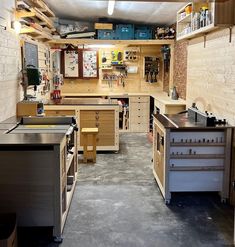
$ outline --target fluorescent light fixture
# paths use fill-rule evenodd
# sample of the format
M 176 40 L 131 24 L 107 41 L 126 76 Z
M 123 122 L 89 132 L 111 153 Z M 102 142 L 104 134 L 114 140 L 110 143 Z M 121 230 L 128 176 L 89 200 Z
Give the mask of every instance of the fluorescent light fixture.
M 18 21 L 14 21 L 13 23 L 13 27 L 16 33 L 19 34 L 20 34 L 21 28 L 22 26 L 20 22 Z
M 112 15 L 114 10 L 115 0 L 109 0 L 108 5 L 108 15 Z
M 91 45 L 87 45 L 87 47 L 92 48 L 111 48 L 115 47 L 115 45 L 109 44 L 89 44 Z

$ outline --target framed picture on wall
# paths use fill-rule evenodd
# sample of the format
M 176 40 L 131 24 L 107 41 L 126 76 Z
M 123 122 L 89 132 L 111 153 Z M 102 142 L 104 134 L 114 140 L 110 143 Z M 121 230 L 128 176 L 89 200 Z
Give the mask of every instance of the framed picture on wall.
M 66 50 L 62 50 L 62 66 L 64 77 L 65 78 L 79 78 L 80 74 L 79 73 L 79 62 L 80 62 L 78 49 L 64 49 Z
M 98 52 L 95 50 L 84 49 L 83 51 L 82 49 L 82 77 L 85 78 L 98 78 Z

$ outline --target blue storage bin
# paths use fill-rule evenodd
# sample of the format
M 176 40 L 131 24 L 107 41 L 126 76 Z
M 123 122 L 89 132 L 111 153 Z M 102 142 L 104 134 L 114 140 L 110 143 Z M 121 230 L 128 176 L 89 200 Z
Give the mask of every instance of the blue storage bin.
M 115 31 L 113 30 L 98 30 L 98 39 L 103 40 L 114 40 L 115 38 Z
M 134 25 L 132 24 L 120 24 L 116 25 L 116 39 L 119 40 L 130 40 L 134 39 Z
M 143 40 L 152 39 L 152 29 L 149 27 L 136 27 L 135 32 L 135 39 L 139 40 Z

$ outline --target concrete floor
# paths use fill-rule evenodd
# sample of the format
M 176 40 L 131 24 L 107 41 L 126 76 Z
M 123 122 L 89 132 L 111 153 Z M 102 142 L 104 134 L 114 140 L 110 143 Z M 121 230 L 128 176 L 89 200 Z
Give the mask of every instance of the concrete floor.
M 166 206 L 163 200 L 152 174 L 151 163 L 152 155 L 151 144 L 148 143 L 146 134 L 125 134 L 120 135 L 120 152 L 117 154 L 112 153 L 98 154 L 96 164 L 81 164 L 79 178 L 63 234 L 64 240 L 60 247 L 91 247 L 95 246 L 102 247 L 189 247 L 211 247 L 232 246 L 233 236 L 233 208 L 227 205 L 221 204 L 218 195 L 213 193 L 177 193 L 173 194 L 171 205 Z M 27 246 L 58 246 L 41 234 L 32 234 L 32 242 Z M 24 247 L 30 242 L 19 245 Z

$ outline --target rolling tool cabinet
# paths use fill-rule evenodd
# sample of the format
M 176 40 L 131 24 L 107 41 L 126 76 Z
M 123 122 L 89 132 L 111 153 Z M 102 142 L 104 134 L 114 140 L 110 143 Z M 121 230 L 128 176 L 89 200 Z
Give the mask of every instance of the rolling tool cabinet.
M 232 128 L 228 126 L 209 127 L 205 127 L 198 125 L 191 125 L 187 127 L 178 125 L 178 126 L 170 119 L 160 114 L 155 115 L 153 136 L 154 140 L 153 145 L 153 172 L 159 187 L 166 203 L 170 203 L 172 192 L 179 192 L 214 191 L 219 192 L 222 202 L 229 198 L 229 181 L 231 142 L 231 138 Z M 179 118 L 183 116 L 174 115 Z

